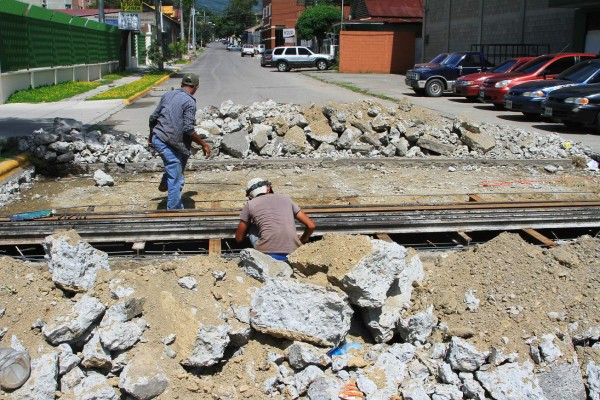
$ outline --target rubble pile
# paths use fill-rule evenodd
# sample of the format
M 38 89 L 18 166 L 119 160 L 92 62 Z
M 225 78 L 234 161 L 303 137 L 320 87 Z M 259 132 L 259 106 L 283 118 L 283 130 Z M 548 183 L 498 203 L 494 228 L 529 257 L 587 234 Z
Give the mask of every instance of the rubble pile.
M 478 124 L 461 117 L 451 119 L 439 117 L 413 106 L 406 100 L 399 103 L 397 107 L 386 107 L 366 99 L 358 103 L 317 105 L 304 109 L 292 104 L 279 104 L 271 100 L 246 106 L 226 101 L 218 107 L 211 106 L 198 111 L 196 132 L 208 142 L 216 158 L 255 159 L 276 157 L 303 158 L 403 157 L 408 158 L 432 156 L 472 159 L 555 159 L 579 156 L 585 157 L 585 149 L 565 142 L 556 134 L 542 135 L 515 128 L 488 124 Z M 112 163 L 121 164 L 143 162 L 159 156 L 151 154 L 146 146 L 146 138 L 132 135 L 114 135 L 94 131 L 86 132 L 79 122 L 56 118 L 52 131 L 37 130 L 31 137 L 19 139 L 19 150 L 30 152 L 42 164 L 52 168 L 70 163 Z M 194 149 L 194 157 L 202 159 L 203 155 Z
M 341 392 L 368 399 L 597 399 L 600 382 L 600 315 L 598 311 L 600 240 L 588 236 L 547 251 L 525 243 L 517 234 L 505 234 L 463 253 L 445 254 L 432 263 L 423 261 L 415 252 L 400 245 L 357 235 L 328 235 L 293 252 L 288 265 L 248 248 L 232 262 L 216 256 L 126 262 L 111 260 L 68 230 L 45 238 L 47 266 L 0 257 L 0 344 L 31 355 L 31 377 L 18 389 L 0 391 L 0 398 L 15 399 L 187 399 L 200 398 L 213 399 L 338 399 Z M 584 290 L 573 290 L 581 283 Z

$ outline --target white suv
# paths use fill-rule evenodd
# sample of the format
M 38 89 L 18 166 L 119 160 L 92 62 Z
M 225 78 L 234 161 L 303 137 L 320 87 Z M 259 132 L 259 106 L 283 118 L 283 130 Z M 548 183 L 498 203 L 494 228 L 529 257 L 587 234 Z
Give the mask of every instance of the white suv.
M 255 52 L 254 47 L 252 44 L 245 44 L 242 46 L 241 53 L 241 57 L 244 57 L 244 55 L 250 55 L 253 57 L 255 56 Z
M 319 70 L 325 70 L 330 67 L 333 61 L 333 55 L 313 53 L 308 47 L 301 46 L 286 46 L 284 47 L 277 47 L 273 49 L 272 58 L 272 65 L 275 65 L 280 72 L 288 71 L 293 68 L 298 68 L 315 67 Z

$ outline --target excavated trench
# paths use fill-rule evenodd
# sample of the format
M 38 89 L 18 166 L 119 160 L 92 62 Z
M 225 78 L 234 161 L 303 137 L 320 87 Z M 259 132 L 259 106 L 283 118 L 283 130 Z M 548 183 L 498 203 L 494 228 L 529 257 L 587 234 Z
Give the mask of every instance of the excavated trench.
M 364 234 L 422 250 L 465 249 L 474 244 L 486 242 L 504 231 L 520 232 L 527 241 L 546 246 L 583 235 L 597 236 L 600 226 L 600 197 L 598 179 L 587 171 L 573 166 L 569 160 L 467 160 L 433 158 L 422 160 L 357 159 L 353 160 L 232 160 L 192 161 L 186 173 L 186 185 L 183 195 L 186 211 L 172 213 L 165 210 L 166 196 L 156 190 L 161 174 L 161 162 L 122 166 L 112 165 L 78 165 L 76 170 L 58 177 L 37 176 L 30 188 L 21 191 L 18 199 L 0 210 L 0 254 L 39 260 L 45 255 L 41 244 L 44 238 L 59 229 L 76 229 L 82 238 L 113 257 L 162 257 L 215 253 L 233 257 L 249 243 L 236 244 L 233 238 L 239 212 L 246 200 L 243 196 L 246 181 L 258 176 L 271 180 L 275 191 L 290 195 L 316 222 L 318 227 L 312 240 L 317 240 L 325 233 Z M 103 187 L 96 185 L 92 174 L 100 168 L 114 177 L 115 185 Z M 548 173 L 545 167 L 554 165 L 558 172 Z M 40 218 L 39 211 L 50 215 Z

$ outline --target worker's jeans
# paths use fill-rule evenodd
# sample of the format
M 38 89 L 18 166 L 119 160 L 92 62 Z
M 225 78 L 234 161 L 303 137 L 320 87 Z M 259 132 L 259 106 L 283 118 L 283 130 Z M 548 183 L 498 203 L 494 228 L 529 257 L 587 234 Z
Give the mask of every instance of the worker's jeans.
M 155 148 L 163 160 L 165 171 L 162 177 L 162 183 L 166 183 L 168 188 L 168 194 L 167 209 L 184 209 L 181 196 L 182 190 L 185 182 L 183 173 L 187 164 L 188 156 L 183 155 L 166 144 L 155 136 L 153 136 L 152 141 Z

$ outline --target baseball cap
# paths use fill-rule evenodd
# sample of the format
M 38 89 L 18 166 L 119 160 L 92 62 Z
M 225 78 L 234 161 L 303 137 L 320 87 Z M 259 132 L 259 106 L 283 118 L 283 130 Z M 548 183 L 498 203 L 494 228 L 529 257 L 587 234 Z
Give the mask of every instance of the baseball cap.
M 256 197 L 261 194 L 266 194 L 268 190 L 268 186 L 272 185 L 270 182 L 261 178 L 253 178 L 248 181 L 247 186 L 246 195 L 250 197 Z
M 182 85 L 193 87 L 197 86 L 199 83 L 199 79 L 197 75 L 192 73 L 186 73 L 183 78 L 182 81 Z
M 9 348 L 0 348 L 0 387 L 7 389 L 16 389 L 23 385 L 29 378 L 31 371 L 31 362 L 30 357 L 27 351 L 18 351 L 9 347 Z

